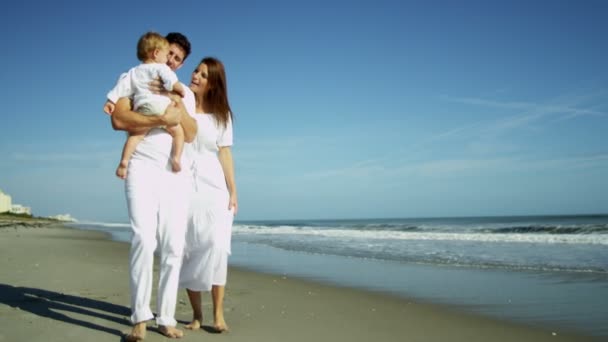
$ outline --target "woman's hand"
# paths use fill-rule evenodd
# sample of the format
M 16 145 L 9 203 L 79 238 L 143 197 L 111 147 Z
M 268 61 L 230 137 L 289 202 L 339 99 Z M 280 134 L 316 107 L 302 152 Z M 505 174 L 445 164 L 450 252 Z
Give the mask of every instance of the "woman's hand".
M 238 202 L 236 193 L 232 194 L 230 194 L 229 204 L 228 208 L 229 210 L 233 210 L 233 215 L 236 216 L 238 209 Z
M 221 146 L 218 153 L 218 157 L 223 170 L 226 183 L 230 196 L 229 200 L 228 209 L 233 211 L 233 214 L 236 215 L 238 211 L 238 205 L 236 185 L 234 177 L 234 165 L 230 146 Z

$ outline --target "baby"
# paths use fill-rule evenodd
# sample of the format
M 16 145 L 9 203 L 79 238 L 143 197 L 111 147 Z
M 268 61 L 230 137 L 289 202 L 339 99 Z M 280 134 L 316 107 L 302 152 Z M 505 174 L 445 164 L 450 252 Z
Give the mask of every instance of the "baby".
M 177 75 L 166 65 L 169 52 L 169 43 L 163 36 L 154 32 L 148 32 L 139 39 L 137 47 L 137 56 L 142 63 L 121 75 L 116 85 L 107 95 L 107 100 L 104 106 L 104 110 L 107 114 L 111 115 L 115 108 L 116 101 L 122 97 L 132 98 L 134 110 L 144 115 L 162 115 L 171 101 L 167 96 L 154 93 L 150 89 L 150 83 L 160 79 L 165 90 L 174 92 L 183 97 L 186 93 L 182 84 L 178 82 Z M 180 159 L 183 152 L 184 140 L 184 133 L 180 124 L 172 127 L 164 127 L 173 138 L 172 150 L 170 160 L 172 169 L 175 173 L 181 171 Z M 131 132 L 124 146 L 120 163 L 115 173 L 119 178 L 126 179 L 128 163 L 138 144 L 148 132 L 139 132 L 135 134 Z

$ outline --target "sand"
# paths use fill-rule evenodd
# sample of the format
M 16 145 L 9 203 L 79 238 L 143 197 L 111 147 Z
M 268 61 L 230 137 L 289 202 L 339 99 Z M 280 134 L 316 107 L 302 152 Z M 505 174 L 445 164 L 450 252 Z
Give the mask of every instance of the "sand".
M 210 297 L 206 295 L 204 299 L 205 310 L 204 329 L 196 332 L 186 331 L 182 341 L 367 341 L 594 341 L 598 339 L 560 331 L 545 330 L 529 326 L 496 320 L 461 312 L 453 308 L 428 304 L 381 294 L 320 284 L 304 280 L 231 268 L 229 274 L 226 303 L 226 319 L 231 329 L 228 333 L 216 334 L 210 331 L 211 317 Z M 0 227 L 0 341 L 120 341 L 123 334 L 129 331 L 128 244 L 111 241 L 102 233 L 67 228 L 51 224 L 33 226 L 12 224 Z M 185 292 L 180 291 L 176 316 L 182 329 L 191 315 Z M 154 323 L 150 322 L 146 341 L 163 341 L 170 340 L 156 332 Z

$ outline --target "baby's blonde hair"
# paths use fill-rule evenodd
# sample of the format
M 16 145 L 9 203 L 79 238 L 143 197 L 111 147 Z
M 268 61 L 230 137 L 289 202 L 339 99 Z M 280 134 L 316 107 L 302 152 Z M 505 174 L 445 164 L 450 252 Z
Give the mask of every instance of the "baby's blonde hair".
M 156 49 L 161 49 L 169 47 L 169 43 L 166 38 L 159 34 L 155 32 L 146 32 L 139 40 L 137 46 L 137 56 L 139 60 L 143 62 L 143 61 L 147 60 Z

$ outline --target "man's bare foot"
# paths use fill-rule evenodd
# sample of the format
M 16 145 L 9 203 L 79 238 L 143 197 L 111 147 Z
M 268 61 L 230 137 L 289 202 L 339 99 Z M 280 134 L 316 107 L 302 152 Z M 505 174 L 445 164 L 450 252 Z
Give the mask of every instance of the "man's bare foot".
M 221 333 L 229 330 L 227 325 L 223 317 L 217 317 L 214 322 L 213 328 L 217 331 Z
M 176 173 L 181 171 L 181 164 L 178 158 L 171 158 L 171 164 L 173 172 L 177 172 Z
M 201 326 L 202 322 L 202 318 L 193 318 L 192 322 L 186 325 L 185 326 L 186 329 L 191 330 L 199 330 Z
M 169 338 L 182 338 L 183 336 L 183 331 L 171 326 L 164 326 L 160 325 L 158 329 L 160 333 Z
M 135 342 L 144 340 L 146 333 L 146 329 L 147 327 L 145 322 L 141 322 L 134 325 L 131 332 L 123 337 L 126 342 Z
M 129 161 L 121 161 L 117 169 L 116 170 L 116 176 L 122 179 L 126 179 L 127 174 L 128 162 Z

